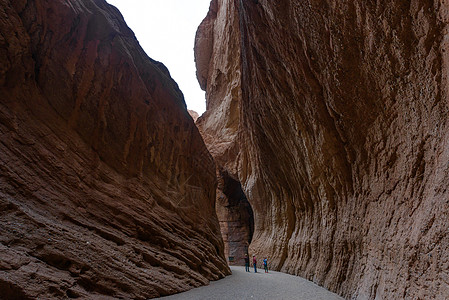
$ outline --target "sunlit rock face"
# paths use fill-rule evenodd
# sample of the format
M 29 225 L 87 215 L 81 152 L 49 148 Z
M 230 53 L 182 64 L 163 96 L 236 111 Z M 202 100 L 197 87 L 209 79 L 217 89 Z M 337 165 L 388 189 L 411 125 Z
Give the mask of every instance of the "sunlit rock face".
M 129 299 L 144 299 L 183 291 L 223 277 L 230 273 L 223 255 L 223 244 L 214 207 L 216 183 L 215 165 L 186 109 L 182 94 L 163 65 L 147 57 L 118 11 L 103 0 L 64 0 L 50 1 L 0 0 L 0 294 L 2 299 L 49 299 L 106 297 Z
M 275 269 L 303 276 L 348 298 L 361 299 L 445 299 L 449 293 L 447 280 L 449 265 L 449 192 L 448 55 L 448 5 L 439 1 L 386 1 L 374 3 L 365 1 L 212 1 L 210 12 L 198 29 L 196 44 L 197 76 L 207 94 L 207 111 L 197 122 L 218 165 L 240 182 L 254 212 L 255 229 L 249 252 L 268 257 Z

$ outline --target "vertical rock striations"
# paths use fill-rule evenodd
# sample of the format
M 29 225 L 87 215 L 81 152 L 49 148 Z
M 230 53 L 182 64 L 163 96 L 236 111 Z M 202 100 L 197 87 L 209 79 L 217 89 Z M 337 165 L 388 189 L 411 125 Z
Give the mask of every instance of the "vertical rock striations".
M 186 109 L 182 94 L 163 65 L 147 57 L 118 11 L 103 0 L 63 0 L 51 1 L 29 0 L 0 0 L 0 294 L 7 299 L 91 298 L 100 295 L 116 298 L 144 299 L 186 290 L 230 274 L 223 256 L 223 246 L 214 207 L 216 181 L 214 163 Z
M 239 181 L 254 211 L 255 230 L 249 252 L 269 257 L 275 269 L 303 276 L 349 298 L 368 299 L 443 299 L 448 295 L 449 245 L 449 202 L 448 45 L 449 11 L 444 1 L 369 2 L 365 1 L 222 1 L 213 1 L 210 12 L 198 29 L 196 44 L 196 56 L 199 81 L 207 93 L 207 112 L 197 121 L 206 142 L 219 167 Z

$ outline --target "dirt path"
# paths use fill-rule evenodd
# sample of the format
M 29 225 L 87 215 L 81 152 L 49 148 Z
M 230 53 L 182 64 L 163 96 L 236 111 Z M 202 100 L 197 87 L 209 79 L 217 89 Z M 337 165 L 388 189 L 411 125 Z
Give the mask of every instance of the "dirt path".
M 267 274 L 260 268 L 255 275 L 253 267 L 250 273 L 246 273 L 243 267 L 231 267 L 232 275 L 218 281 L 212 283 L 208 286 L 198 288 L 179 294 L 161 298 L 165 300 L 188 299 L 196 299 L 220 300 L 227 299 L 274 299 L 278 300 L 282 299 L 307 300 L 342 300 L 343 298 L 322 288 L 311 282 L 299 277 L 277 272 L 271 271 Z

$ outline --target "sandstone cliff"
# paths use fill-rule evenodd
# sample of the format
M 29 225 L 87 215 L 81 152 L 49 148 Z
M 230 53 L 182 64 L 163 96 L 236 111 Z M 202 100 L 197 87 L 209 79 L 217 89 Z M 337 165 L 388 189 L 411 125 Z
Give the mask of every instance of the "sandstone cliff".
M 449 10 L 445 1 L 270 1 L 214 0 L 208 15 L 198 29 L 195 48 L 198 80 L 206 91 L 207 111 L 197 122 L 209 149 L 215 158 L 220 172 L 239 182 L 253 209 L 255 226 L 249 253 L 268 257 L 274 269 L 303 276 L 350 299 L 446 299 L 449 294 L 449 162 L 448 33 Z M 221 222 L 233 219 L 223 214 Z M 229 211 L 225 204 L 216 209 Z
M 0 0 L 0 294 L 2 299 L 92 298 L 96 297 L 144 299 L 186 290 L 230 274 L 223 256 L 223 245 L 214 208 L 216 180 L 214 163 L 186 109 L 182 94 L 163 65 L 147 57 L 118 11 L 103 0 Z

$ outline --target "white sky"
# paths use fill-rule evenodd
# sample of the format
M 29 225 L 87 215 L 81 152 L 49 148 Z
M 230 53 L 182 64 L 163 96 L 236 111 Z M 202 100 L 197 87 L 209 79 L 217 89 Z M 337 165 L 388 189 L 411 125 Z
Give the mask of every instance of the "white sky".
M 201 115 L 205 110 L 205 94 L 200 88 L 196 76 L 196 71 L 193 51 L 195 35 L 197 28 L 206 15 L 208 11 L 210 0 L 107 0 L 107 2 L 117 7 L 124 17 L 127 24 L 134 32 L 142 47 L 151 58 L 161 62 L 168 68 L 172 78 L 177 82 L 183 94 L 188 108 L 197 112 Z

